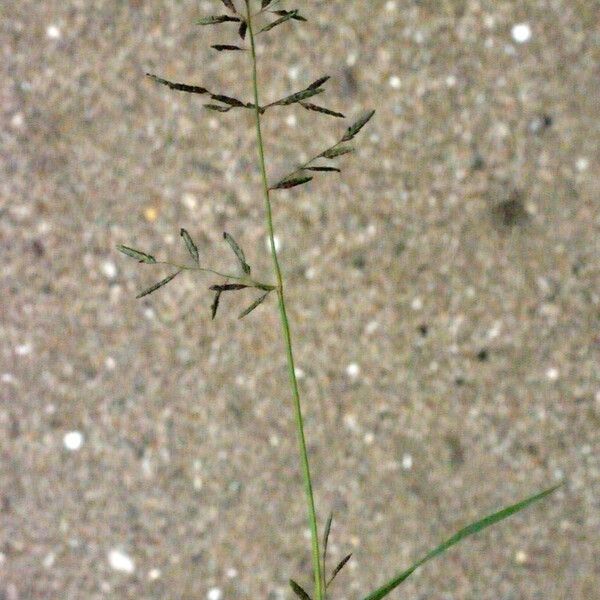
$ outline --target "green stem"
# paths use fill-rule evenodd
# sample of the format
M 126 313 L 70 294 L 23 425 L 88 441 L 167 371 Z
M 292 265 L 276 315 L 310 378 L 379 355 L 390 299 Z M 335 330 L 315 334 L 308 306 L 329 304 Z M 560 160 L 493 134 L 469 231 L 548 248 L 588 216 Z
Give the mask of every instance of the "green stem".
M 283 278 L 275 245 L 275 238 L 268 180 L 266 169 L 264 147 L 261 128 L 257 71 L 257 63 L 255 43 L 250 6 L 250 0 L 246 0 L 248 33 L 251 47 L 255 118 L 259 159 L 263 188 L 267 225 L 274 270 L 277 282 L 278 305 L 286 350 L 288 370 L 293 399 L 300 452 L 301 465 L 308 510 L 308 516 L 311 534 L 312 546 L 312 558 L 315 590 L 314 594 L 315 600 L 322 600 L 324 585 L 321 567 L 317 521 L 303 420 L 299 390 L 295 370 L 290 327 L 287 315 L 284 292 Z

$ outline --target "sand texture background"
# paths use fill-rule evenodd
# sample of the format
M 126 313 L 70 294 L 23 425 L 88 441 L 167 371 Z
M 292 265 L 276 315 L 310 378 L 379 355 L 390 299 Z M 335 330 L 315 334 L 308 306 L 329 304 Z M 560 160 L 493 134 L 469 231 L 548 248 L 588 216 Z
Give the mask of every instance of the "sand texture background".
M 333 77 L 318 102 L 354 117 L 369 107 L 378 112 L 360 137 L 356 154 L 339 158 L 342 175 L 320 175 L 308 185 L 274 196 L 275 223 L 285 273 L 320 519 L 335 510 L 330 563 L 353 551 L 354 558 L 335 583 L 333 599 L 357 600 L 467 522 L 564 479 L 566 484 L 555 496 L 423 568 L 390 598 L 421 600 L 593 600 L 600 597 L 600 234 L 599 198 L 600 4 L 595 0 L 371 0 L 318 0 L 299 3 L 310 23 L 288 23 L 261 37 L 258 48 L 264 99 L 274 99 L 300 89 L 325 73 Z M 252 114 L 240 110 L 221 115 L 204 110 L 203 98 L 169 91 L 143 76 L 148 71 L 251 100 L 248 55 L 211 51 L 211 43 L 235 43 L 235 27 L 199 28 L 193 20 L 224 9 L 218 0 L 3 0 L 0 6 L 0 249 L 0 596 L 1 600 L 198 599 L 289 599 L 288 577 L 310 585 L 310 554 L 291 403 L 274 297 L 241 322 L 235 316 L 253 297 L 246 293 L 224 297 L 218 319 L 210 321 L 213 277 L 186 273 L 152 296 L 137 302 L 134 294 L 169 272 L 137 263 L 115 252 L 116 244 L 131 244 L 164 259 L 186 260 L 178 229 L 184 226 L 196 238 L 204 265 L 233 270 L 236 264 L 221 235 L 226 229 L 241 242 L 256 274 L 270 280 Z M 271 178 L 335 140 L 346 124 L 296 107 L 279 107 L 266 113 L 264 130 Z

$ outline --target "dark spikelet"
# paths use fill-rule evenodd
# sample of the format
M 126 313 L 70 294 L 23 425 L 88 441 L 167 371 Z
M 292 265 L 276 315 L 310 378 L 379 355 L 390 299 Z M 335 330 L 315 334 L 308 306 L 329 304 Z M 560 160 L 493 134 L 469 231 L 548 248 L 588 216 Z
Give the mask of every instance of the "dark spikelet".
M 289 583 L 294 593 L 302 600 L 311 600 L 311 598 L 305 590 L 297 583 L 293 580 L 290 579 Z
M 251 267 L 246 261 L 245 255 L 243 251 L 239 245 L 233 237 L 228 233 L 224 231 L 223 237 L 229 245 L 237 258 L 241 268 L 244 273 L 248 275 L 251 273 Z
M 222 0 L 223 3 L 231 12 L 236 13 L 237 13 L 237 11 L 233 2 L 233 0 Z
M 321 88 L 314 88 L 310 89 L 306 89 L 283 98 L 273 103 L 272 105 L 284 106 L 296 103 L 322 93 L 324 90 Z
M 212 104 L 205 104 L 204 107 L 209 110 L 214 111 L 220 112 L 224 113 L 230 111 L 232 107 L 231 106 L 227 106 Z
M 270 188 L 270 189 L 274 190 L 281 189 L 289 189 L 297 186 L 302 185 L 307 183 L 314 178 L 310 176 L 299 176 L 297 177 L 285 178 Z
M 218 309 L 222 292 L 218 291 L 217 291 L 211 307 L 212 320 L 214 320 L 216 316 Z
M 272 0 L 262 0 L 261 4 L 261 8 L 264 9 L 268 7 L 271 3 Z
M 348 129 L 341 142 L 348 141 L 354 138 L 357 133 L 371 120 L 376 111 L 372 110 L 365 114 L 360 118 L 352 125 Z
M 259 306 L 262 304 L 269 294 L 268 290 L 256 300 L 246 309 L 239 314 L 238 319 L 242 319 L 248 315 L 252 312 Z
M 345 118 L 344 114 L 327 108 L 312 104 L 313 103 L 300 102 L 301 105 L 307 110 L 321 113 L 338 118 Z
M 338 167 L 320 166 L 316 166 L 312 167 L 306 167 L 306 170 L 310 171 L 319 172 L 341 172 L 341 169 L 337 168 Z
M 221 292 L 230 291 L 236 291 L 248 288 L 250 286 L 243 284 L 223 284 L 219 285 L 214 285 L 209 288 L 212 291 Z
M 245 49 L 236 45 L 222 44 L 217 44 L 210 46 L 214 49 L 218 51 L 242 51 Z
M 261 33 L 269 31 L 274 28 L 292 19 L 299 17 L 298 13 L 298 9 L 287 12 L 287 14 L 272 22 L 262 28 L 258 33 Z
M 189 93 L 202 94 L 211 94 L 207 89 L 203 87 L 197 86 L 174 82 L 167 80 L 150 73 L 146 73 L 147 76 L 152 79 L 158 83 L 166 86 L 171 89 L 185 92 Z
M 288 16 L 292 19 L 293 19 L 306 22 L 308 20 L 298 13 L 298 9 L 292 10 L 294 11 L 281 10 L 271 11 L 275 14 L 279 16 Z
M 331 577 L 327 583 L 327 586 L 329 586 L 338 574 L 352 557 L 352 553 L 350 553 L 341 560 L 336 567 L 333 572 Z
M 148 288 L 136 296 L 137 300 L 138 299 L 142 298 L 148 295 L 165 286 L 177 276 L 182 271 L 176 271 L 176 272 Z
M 199 263 L 199 252 L 197 247 L 190 235 L 185 229 L 181 228 L 180 234 L 183 239 L 187 249 L 190 254 L 196 263 Z
M 324 158 L 331 159 L 350 153 L 354 151 L 354 147 L 347 145 L 343 146 L 338 146 L 328 149 L 320 155 Z
M 245 107 L 246 104 L 239 100 L 235 98 L 220 94 L 211 94 L 211 98 L 216 101 L 226 104 L 232 107 Z
M 145 253 L 123 245 L 118 245 L 117 248 L 120 252 L 137 260 L 141 263 L 154 264 L 158 261 L 151 255 Z
M 238 33 L 242 40 L 245 40 L 247 29 L 247 23 L 246 21 L 242 21 L 239 28 Z
M 229 15 L 218 15 L 216 16 L 211 16 L 198 19 L 194 22 L 198 25 L 213 25 L 222 23 L 227 22 L 239 22 L 241 19 L 238 17 L 233 17 Z
M 319 88 L 330 79 L 330 76 L 326 75 L 321 77 L 309 85 L 306 89 L 310 89 Z

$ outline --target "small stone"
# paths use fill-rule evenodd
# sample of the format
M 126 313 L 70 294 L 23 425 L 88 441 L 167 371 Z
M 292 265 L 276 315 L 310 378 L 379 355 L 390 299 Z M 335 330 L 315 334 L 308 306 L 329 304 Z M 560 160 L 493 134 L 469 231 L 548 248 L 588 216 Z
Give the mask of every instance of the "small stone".
M 162 575 L 162 574 L 161 570 L 157 568 L 152 568 L 148 573 L 148 579 L 151 581 L 155 581 L 159 579 Z
M 401 81 L 400 77 L 396 76 L 391 76 L 389 80 L 389 84 L 391 88 L 396 89 L 400 89 L 401 85 Z
M 193 210 L 197 208 L 198 201 L 196 196 L 193 194 L 188 192 L 183 194 L 181 200 L 184 206 L 189 210 Z
M 135 569 L 135 563 L 131 557 L 121 550 L 117 549 L 111 549 L 108 554 L 108 561 L 112 569 L 123 573 L 130 574 L 134 573 Z
M 48 38 L 53 40 L 57 40 L 61 38 L 61 31 L 58 26 L 54 25 L 49 25 L 46 30 L 46 34 Z
M 297 119 L 295 115 L 291 114 L 286 118 L 286 124 L 290 127 L 296 127 L 297 123 Z
M 117 274 L 117 268 L 115 264 L 111 261 L 104 261 L 101 266 L 102 273 L 109 279 L 114 279 Z
M 410 454 L 406 453 L 405 453 L 402 458 L 402 468 L 405 470 L 411 470 L 413 466 L 413 458 Z
M 511 30 L 512 36 L 515 42 L 520 43 L 524 43 L 530 40 L 532 33 L 530 25 L 527 23 L 520 23 L 514 25 Z
M 420 297 L 416 297 L 412 300 L 411 304 L 411 308 L 415 311 L 420 311 L 423 307 L 423 302 L 421 298 Z
M 346 374 L 352 379 L 356 379 L 360 374 L 360 370 L 361 372 L 360 366 L 356 363 L 350 363 L 346 368 Z
M 550 368 L 546 370 L 546 377 L 551 381 L 556 381 L 559 377 L 559 372 L 557 368 L 553 367 Z
M 155 207 L 147 207 L 144 211 L 144 216 L 146 220 L 147 221 L 151 223 L 157 220 L 158 212 Z
M 78 431 L 70 431 L 65 434 L 63 438 L 63 444 L 66 449 L 70 451 L 78 451 L 82 446 L 84 441 L 84 437 L 82 433 Z
M 233 579 L 237 577 L 238 576 L 238 572 L 236 568 L 231 567 L 226 570 L 226 577 L 230 578 L 228 579 Z
M 32 353 L 32 346 L 28 343 L 24 343 L 26 344 L 22 344 L 15 347 L 15 353 L 19 356 L 26 356 Z
M 221 589 L 217 587 L 213 587 L 208 591 L 207 596 L 207 600 L 222 600 L 223 596 L 223 593 Z
M 579 157 L 576 162 L 576 168 L 578 172 L 582 172 L 587 170 L 589 165 L 589 160 L 585 157 Z
M 528 560 L 528 556 L 526 552 L 522 550 L 520 550 L 516 552 L 515 557 L 515 562 L 520 565 L 522 565 L 526 564 Z

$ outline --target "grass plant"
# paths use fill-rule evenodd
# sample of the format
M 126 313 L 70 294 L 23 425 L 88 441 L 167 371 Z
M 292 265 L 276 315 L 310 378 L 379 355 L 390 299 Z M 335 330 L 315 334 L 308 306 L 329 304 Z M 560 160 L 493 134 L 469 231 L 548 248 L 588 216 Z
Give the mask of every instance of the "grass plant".
M 212 45 L 216 52 L 237 52 L 247 56 L 252 82 L 252 100 L 245 101 L 220 93 L 211 92 L 205 87 L 170 81 L 153 74 L 147 75 L 155 82 L 173 90 L 208 97 L 207 110 L 223 113 L 238 110 L 251 110 L 254 122 L 266 227 L 271 252 L 273 281 L 265 281 L 263 277 L 255 278 L 242 248 L 230 234 L 226 232 L 222 236 L 234 254 L 238 267 L 235 273 L 225 273 L 202 265 L 198 247 L 186 229 L 181 229 L 180 234 L 189 254 L 190 262 L 186 264 L 158 260 L 152 255 L 125 245 L 117 246 L 122 253 L 146 265 L 171 267 L 171 273 L 136 296 L 141 298 L 151 294 L 172 282 L 181 272 L 192 271 L 211 274 L 219 279 L 209 287 L 215 296 L 210 309 L 213 320 L 217 315 L 222 295 L 250 289 L 257 292 L 256 298 L 238 317 L 245 318 L 255 310 L 272 294 L 276 296 L 279 313 L 299 450 L 299 460 L 303 481 L 311 540 L 312 567 L 314 583 L 311 596 L 296 580 L 290 580 L 291 587 L 296 596 L 304 600 L 326 600 L 330 584 L 350 559 L 348 554 L 327 576 L 327 549 L 333 516 L 327 519 L 322 540 L 320 536 L 303 417 L 301 400 L 295 367 L 291 328 L 286 305 L 285 282 L 276 244 L 273 217 L 272 195 L 279 190 L 296 188 L 309 183 L 316 175 L 340 173 L 335 159 L 354 151 L 355 138 L 374 116 L 375 110 L 367 111 L 344 129 L 339 141 L 293 169 L 284 177 L 272 183 L 269 177 L 261 124 L 267 112 L 275 106 L 298 107 L 337 120 L 345 116 L 340 112 L 312 102 L 315 96 L 322 94 L 329 77 L 323 75 L 301 90 L 271 102 L 262 104 L 256 44 L 258 36 L 274 34 L 306 20 L 299 9 L 284 9 L 282 0 L 220 0 L 222 14 L 200 18 L 195 22 L 200 26 L 236 26 L 238 41 Z M 362 600 L 379 600 L 389 595 L 423 564 L 445 552 L 464 539 L 518 512 L 552 494 L 560 486 L 554 486 L 485 517 L 463 528 L 408 568 L 400 572 Z

